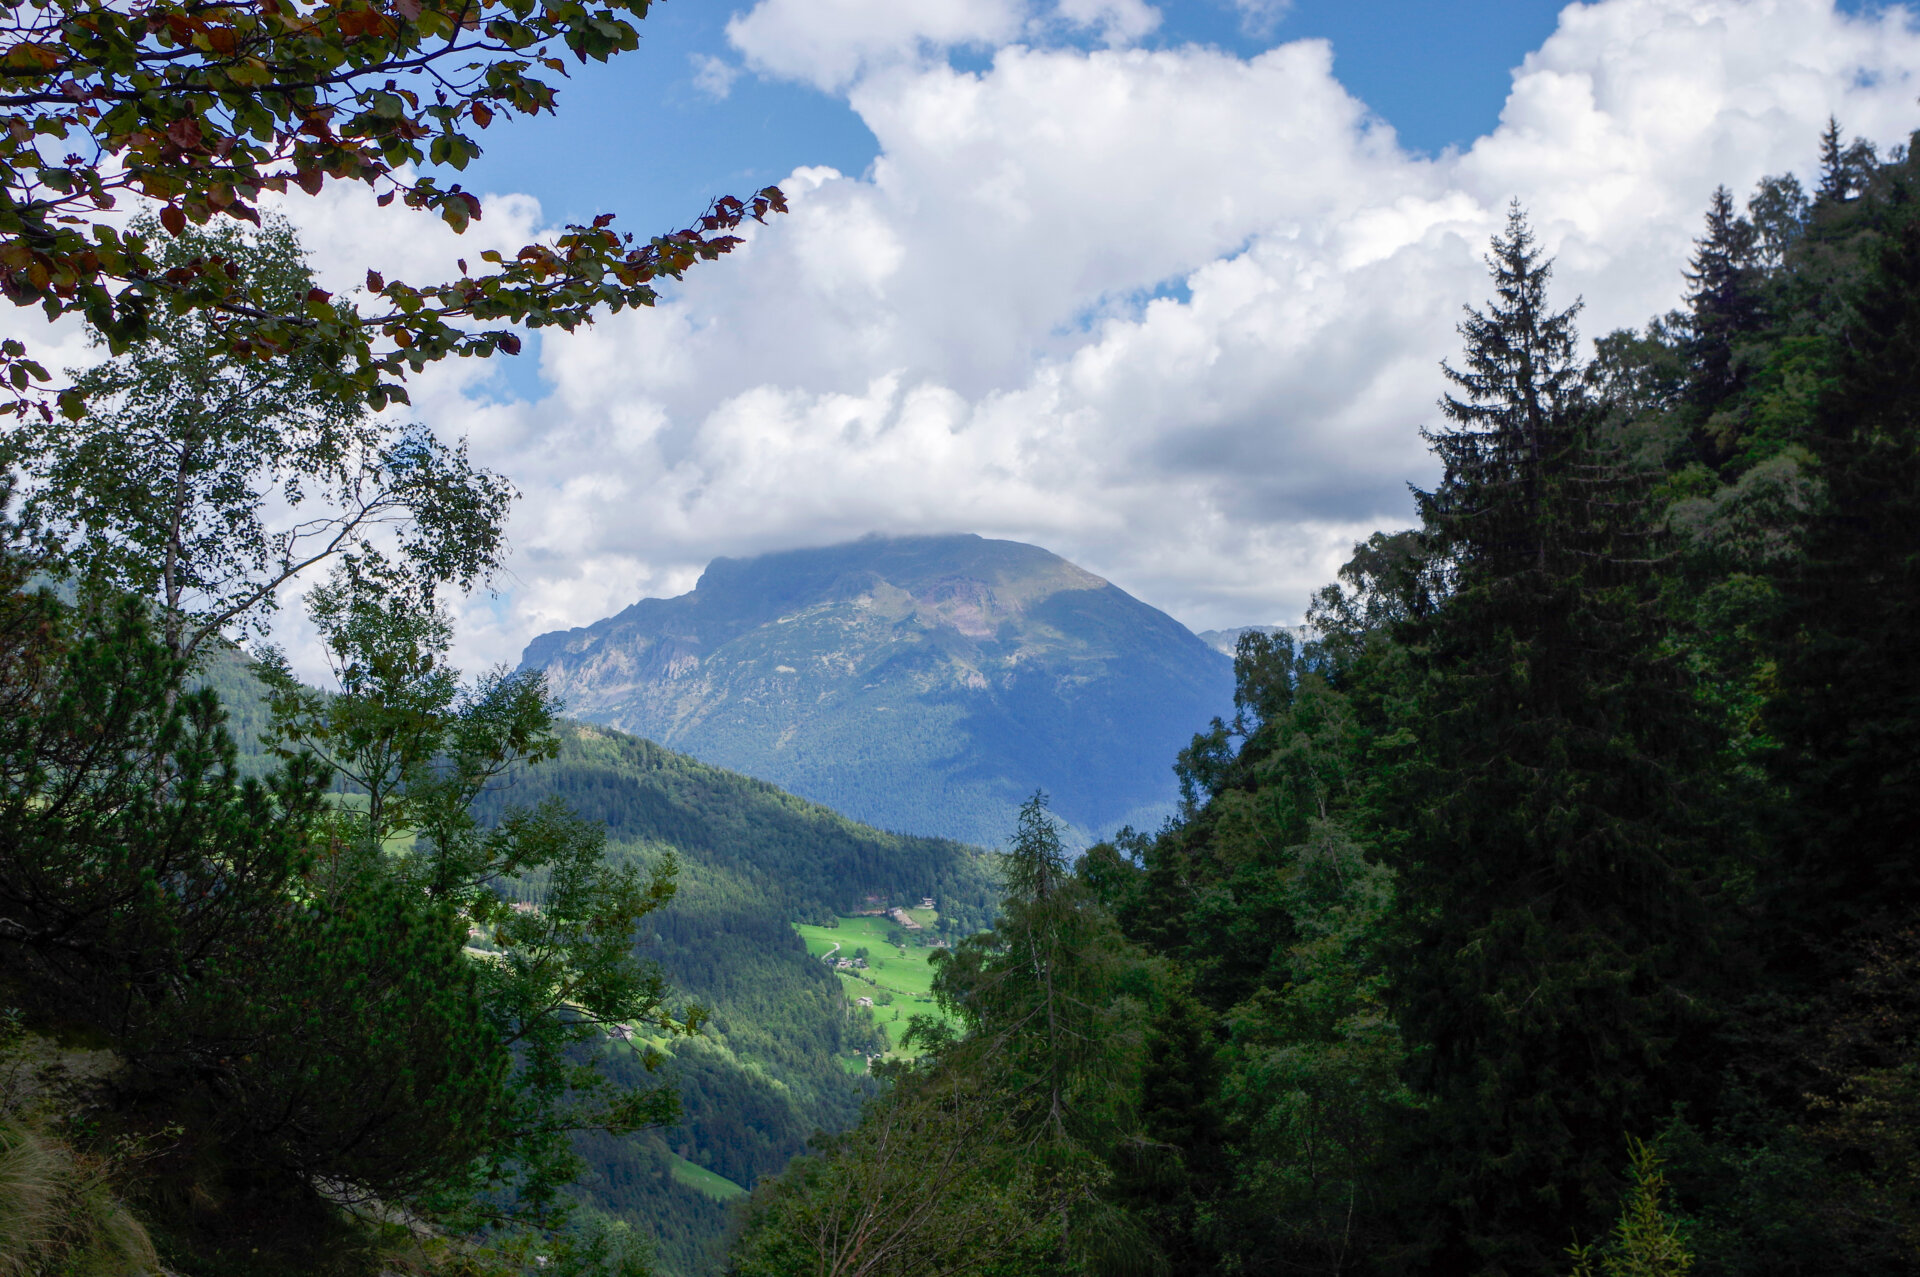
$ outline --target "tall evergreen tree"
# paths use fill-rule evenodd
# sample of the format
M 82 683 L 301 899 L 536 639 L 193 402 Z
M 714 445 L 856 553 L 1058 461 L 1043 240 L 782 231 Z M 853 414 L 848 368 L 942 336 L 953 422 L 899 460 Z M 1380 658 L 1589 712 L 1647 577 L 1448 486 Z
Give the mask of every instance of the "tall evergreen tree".
M 1816 196 L 1823 201 L 1844 200 L 1847 196 L 1848 184 L 1844 161 L 1843 135 L 1836 117 L 1830 115 L 1828 123 L 1821 136 L 1821 179 L 1816 189 Z
M 1731 192 L 1724 185 L 1715 189 L 1706 218 L 1706 233 L 1698 240 L 1685 277 L 1690 287 L 1687 296 L 1691 320 L 1690 354 L 1694 365 L 1692 397 L 1708 409 L 1737 390 L 1740 380 L 1735 351 L 1735 341 L 1754 327 L 1760 318 L 1755 267 L 1756 234 L 1753 225 L 1735 212 Z
M 1431 1119 L 1410 1166 L 1433 1223 L 1422 1243 L 1433 1272 L 1555 1272 L 1572 1231 L 1592 1236 L 1615 1201 L 1622 1134 L 1650 1130 L 1696 1081 L 1694 988 L 1704 925 L 1691 870 L 1693 832 L 1681 771 L 1694 762 L 1693 713 L 1680 672 L 1663 653 L 1651 599 L 1636 480 L 1590 443 L 1575 354 L 1574 310 L 1552 311 L 1546 294 L 1550 272 L 1517 205 L 1489 258 L 1496 298 L 1485 312 L 1468 308 L 1464 368 L 1444 370 L 1459 391 L 1441 402 L 1451 427 L 1427 435 L 1445 468 L 1439 487 L 1417 495 L 1430 548 L 1443 564 L 1451 591 L 1437 610 L 1398 627 L 1418 671 L 1402 725 L 1402 750 L 1383 774 L 1382 814 L 1400 861 L 1391 990 Z
M 1148 1027 L 1140 1084 L 1140 1130 L 1117 1146 L 1116 1196 L 1144 1222 L 1165 1257 L 1167 1277 L 1205 1277 L 1217 1271 L 1222 1256 L 1206 1223 L 1227 1183 L 1224 1133 L 1217 1109 L 1220 1070 L 1213 1027 L 1203 1005 L 1183 991 L 1169 998 Z
M 1071 869 L 1045 795 L 1037 793 L 1021 808 L 1016 833 L 1001 863 L 1007 893 L 994 929 L 960 942 L 933 980 L 936 995 L 965 1021 L 982 1066 L 1008 1098 L 1016 1123 L 1036 1141 L 1061 1146 L 1105 1141 L 1112 1133 L 1114 1039 L 1108 1014 L 1116 968 L 1125 962 L 1114 923 Z
M 1816 190 L 1816 203 L 1826 205 L 1849 202 L 1862 194 L 1871 180 L 1877 163 L 1877 153 L 1871 142 L 1857 138 L 1852 143 L 1844 143 L 1841 129 L 1836 118 L 1830 116 L 1827 128 L 1822 132 L 1821 151 L 1821 177 Z

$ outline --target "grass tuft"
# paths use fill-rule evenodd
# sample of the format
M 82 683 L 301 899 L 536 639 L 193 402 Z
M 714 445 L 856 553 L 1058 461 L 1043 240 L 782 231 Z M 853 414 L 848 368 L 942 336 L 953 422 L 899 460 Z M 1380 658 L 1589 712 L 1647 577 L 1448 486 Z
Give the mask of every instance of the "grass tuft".
M 144 1277 L 159 1271 L 158 1257 L 145 1228 L 115 1198 L 106 1179 L 104 1164 L 82 1154 L 18 1115 L 0 1115 L 0 1277 Z

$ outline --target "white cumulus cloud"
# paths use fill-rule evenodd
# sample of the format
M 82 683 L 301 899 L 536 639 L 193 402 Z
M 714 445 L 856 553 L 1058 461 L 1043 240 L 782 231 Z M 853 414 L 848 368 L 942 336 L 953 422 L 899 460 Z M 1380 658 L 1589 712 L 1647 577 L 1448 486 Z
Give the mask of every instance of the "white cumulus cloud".
M 1028 17 L 1024 0 L 793 0 L 761 0 L 750 12 L 732 18 L 726 27 L 729 40 L 757 70 L 810 83 L 826 91 L 842 88 L 863 72 L 920 57 L 924 53 L 957 46 L 994 44 L 1017 36 Z
M 1096 31 L 1104 42 L 1110 45 L 1128 44 L 1137 41 L 1158 28 L 1161 22 L 1161 13 L 1143 0 L 1059 0 L 1056 10 L 1058 17 L 1071 25 Z
M 1034 25 L 1146 11 L 1145 6 L 765 0 L 729 28 L 749 67 L 836 88 L 879 140 L 879 158 L 864 176 L 805 168 L 785 183 L 794 205 L 724 263 L 698 268 L 664 305 L 545 342 L 542 369 L 554 391 L 536 404 L 475 395 L 460 368 L 423 381 L 417 410 L 520 483 L 510 598 L 476 603 L 467 619 L 469 657 L 510 660 L 535 632 L 597 620 L 642 596 L 686 589 L 707 559 L 886 531 L 970 530 L 1043 543 L 1198 627 L 1295 619 L 1359 535 L 1410 520 L 1405 482 L 1431 478 L 1416 427 L 1429 420 L 1461 305 L 1485 297 L 1484 245 L 1517 196 L 1557 259 L 1558 300 L 1585 295 L 1589 336 L 1669 308 L 1710 191 L 1721 182 L 1741 192 L 1766 173 L 1811 170 L 1826 116 L 1887 146 L 1920 124 L 1920 37 L 1905 10 L 1848 18 L 1825 0 L 1606 0 L 1567 8 L 1554 34 L 1518 69 L 1499 126 L 1462 153 L 1415 157 L 1335 79 L 1325 43 L 1288 42 L 1250 59 L 1207 48 L 1049 48 Z M 396 247 L 387 220 L 342 209 L 315 242 L 359 264 Z M 995 46 L 990 66 L 960 71 L 937 53 L 956 44 Z M 501 233 L 532 229 L 524 206 L 500 216 Z

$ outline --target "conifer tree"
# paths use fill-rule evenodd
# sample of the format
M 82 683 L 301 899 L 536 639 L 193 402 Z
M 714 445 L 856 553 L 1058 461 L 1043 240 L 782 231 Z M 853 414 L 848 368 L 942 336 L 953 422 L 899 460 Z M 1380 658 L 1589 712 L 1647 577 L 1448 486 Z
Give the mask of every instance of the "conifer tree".
M 465 922 L 400 890 L 365 857 L 327 837 L 318 770 L 297 761 L 264 784 L 239 777 L 224 714 L 211 690 L 181 692 L 184 663 L 169 650 L 139 599 L 85 596 L 72 608 L 25 587 L 28 562 L 0 539 L 0 914 L 0 967 L 29 1009 L 99 1034 L 126 1060 L 143 1096 L 174 1099 L 197 1140 L 212 1132 L 230 1185 L 268 1196 L 302 1183 L 325 1182 L 336 1201 L 378 1196 L 393 1202 L 468 1180 L 471 1166 L 501 1137 L 508 1052 L 482 1014 L 472 968 L 461 956 Z
M 1400 875 L 1389 964 L 1393 998 L 1431 1119 L 1408 1165 L 1412 1192 L 1429 1200 L 1428 1261 L 1434 1272 L 1553 1272 L 1572 1227 L 1590 1235 L 1618 1193 L 1613 1166 L 1623 1133 L 1647 1129 L 1687 1092 L 1697 1066 L 1693 989 L 1704 925 L 1692 882 L 1693 824 L 1680 775 L 1694 760 L 1694 715 L 1678 670 L 1660 649 L 1635 477 L 1593 445 L 1575 357 L 1574 310 L 1552 311 L 1546 294 L 1550 271 L 1516 205 L 1489 258 L 1496 299 L 1464 321 L 1465 367 L 1443 369 L 1459 391 L 1441 402 L 1451 427 L 1427 435 L 1445 468 L 1438 488 L 1417 494 L 1428 540 L 1450 590 L 1437 609 L 1397 627 L 1416 669 L 1397 754 L 1383 772 L 1381 811 Z
M 1760 314 L 1755 285 L 1754 257 L 1757 237 L 1752 224 L 1735 213 L 1731 192 L 1723 185 L 1715 190 L 1706 218 L 1706 234 L 1698 240 L 1685 277 L 1689 284 L 1688 303 L 1691 316 L 1690 354 L 1694 365 L 1692 394 L 1696 402 L 1710 408 L 1737 390 L 1741 380 L 1736 363 L 1735 341 L 1755 326 Z
M 1826 128 L 1821 133 L 1821 179 L 1816 191 L 1817 197 L 1823 201 L 1844 200 L 1848 193 L 1848 184 L 1844 161 L 1843 135 L 1836 117 L 1830 115 Z
M 1822 134 L 1821 149 L 1821 177 L 1816 192 L 1816 203 L 1823 205 L 1841 204 L 1854 200 L 1862 194 L 1872 177 L 1877 161 L 1877 153 L 1871 142 L 1857 138 L 1852 143 L 1843 143 L 1843 135 L 1836 118 L 1830 116 L 1828 124 Z
M 1140 1089 L 1140 1131 L 1117 1148 L 1119 1196 L 1146 1224 L 1166 1258 L 1169 1277 L 1204 1277 L 1216 1271 L 1221 1256 L 1206 1225 L 1218 1197 L 1228 1186 L 1225 1139 L 1217 1107 L 1220 1070 L 1212 1024 L 1202 1005 L 1185 990 L 1178 990 L 1148 1025 Z
M 964 1018 L 989 1071 L 1013 1103 L 1017 1123 L 1034 1138 L 1061 1145 L 1099 1136 L 1112 1078 L 1101 1068 L 1115 1045 L 1102 1031 L 1104 1003 L 1110 992 L 1112 951 L 1119 942 L 1111 920 L 1072 872 L 1045 795 L 1037 793 L 1021 808 L 1016 833 L 1001 864 L 1007 891 L 995 929 L 960 943 L 935 977 L 935 993 Z

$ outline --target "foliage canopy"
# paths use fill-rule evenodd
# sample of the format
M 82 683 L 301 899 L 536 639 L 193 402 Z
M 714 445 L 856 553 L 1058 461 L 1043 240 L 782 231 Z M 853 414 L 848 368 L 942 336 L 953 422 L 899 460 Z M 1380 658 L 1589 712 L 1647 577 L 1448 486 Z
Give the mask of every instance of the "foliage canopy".
M 416 285 L 367 271 L 365 311 L 315 288 L 284 298 L 233 271 L 220 253 L 163 264 L 148 233 L 120 228 L 112 213 L 130 197 L 155 202 L 168 233 L 221 218 L 257 222 L 263 192 L 317 194 L 330 182 L 359 183 L 463 230 L 484 211 L 474 194 L 416 171 L 420 164 L 462 169 L 482 152 L 476 135 L 497 120 L 552 111 L 568 54 L 583 64 L 634 49 L 651 0 L 549 5 L 527 0 L 243 0 L 214 7 L 168 0 L 128 7 L 87 0 L 12 0 L 0 25 L 0 286 L 15 305 L 83 315 L 117 354 L 163 314 L 206 313 L 236 356 L 319 352 L 309 371 L 323 389 L 379 407 L 407 399 L 401 378 L 446 355 L 517 354 L 515 326 L 573 328 L 601 310 L 653 304 L 656 281 L 726 253 L 741 241 L 729 232 L 786 206 L 778 188 L 717 200 L 692 226 L 642 242 L 613 230 L 609 214 L 507 255 L 487 251 L 480 273 Z M 0 355 L 15 413 L 46 409 L 29 391 L 48 374 L 14 341 Z M 66 416 L 82 416 L 86 395 L 76 386 L 59 397 Z

